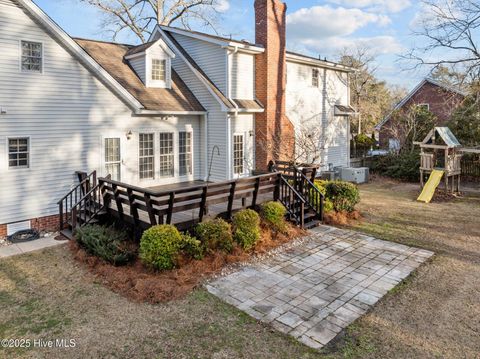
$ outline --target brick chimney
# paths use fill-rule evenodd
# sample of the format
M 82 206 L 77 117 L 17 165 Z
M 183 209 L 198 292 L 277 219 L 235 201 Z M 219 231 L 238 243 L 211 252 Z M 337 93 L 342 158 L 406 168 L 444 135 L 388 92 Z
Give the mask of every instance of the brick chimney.
M 256 43 L 265 46 L 265 53 L 256 56 L 256 97 L 265 105 L 265 112 L 256 115 L 256 166 L 258 170 L 265 170 L 270 160 L 292 160 L 294 148 L 294 129 L 292 124 L 285 115 L 286 64 L 286 4 L 279 0 L 255 0 Z

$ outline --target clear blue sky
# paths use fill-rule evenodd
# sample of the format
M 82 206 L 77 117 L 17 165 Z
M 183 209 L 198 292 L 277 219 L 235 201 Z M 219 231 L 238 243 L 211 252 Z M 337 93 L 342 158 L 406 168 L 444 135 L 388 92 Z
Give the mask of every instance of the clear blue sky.
M 302 52 L 311 55 L 325 57 L 334 61 L 342 49 L 358 44 L 367 46 L 377 53 L 377 76 L 392 84 L 399 85 L 409 88 L 413 87 L 428 71 L 424 70 L 414 72 L 402 70 L 398 62 L 399 55 L 403 54 L 418 40 L 411 35 L 411 25 L 420 14 L 420 8 L 417 0 L 287 0 L 288 10 L 288 46 L 290 50 Z M 44 10 L 72 36 L 109 40 L 109 34 L 102 31 L 102 14 L 79 0 L 34 0 Z M 253 0 L 223 0 L 223 14 L 218 29 L 220 34 L 248 40 L 254 40 Z M 120 40 L 130 42 L 135 40 L 125 35 Z

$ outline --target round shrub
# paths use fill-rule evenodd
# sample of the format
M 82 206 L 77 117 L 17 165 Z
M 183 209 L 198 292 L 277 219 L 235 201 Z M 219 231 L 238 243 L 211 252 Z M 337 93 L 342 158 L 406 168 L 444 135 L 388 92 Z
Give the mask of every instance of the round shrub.
M 139 256 L 144 264 L 158 270 L 166 270 L 174 268 L 176 263 L 177 258 L 182 246 L 182 236 L 178 230 L 173 225 L 159 225 L 150 228 L 143 233 L 140 244 Z
M 234 231 L 233 238 L 243 249 L 247 250 L 253 247 L 260 238 L 260 217 L 257 212 L 250 209 L 246 209 L 238 212 L 233 219 L 233 225 Z
M 279 202 L 266 202 L 261 207 L 261 216 L 265 223 L 273 229 L 274 231 L 283 232 L 286 230 L 286 223 L 285 219 L 286 211 L 285 207 Z
M 345 211 L 349 212 L 353 212 L 355 210 L 355 206 L 360 202 L 360 196 L 359 191 L 357 186 L 351 183 L 342 181 L 332 181 L 325 184 L 326 196 L 333 204 L 333 209 L 337 212 Z
M 231 225 L 224 220 L 219 218 L 198 224 L 195 231 L 198 238 L 202 244 L 203 248 L 207 251 L 211 252 L 217 250 L 223 250 L 229 252 L 233 251 L 233 241 Z

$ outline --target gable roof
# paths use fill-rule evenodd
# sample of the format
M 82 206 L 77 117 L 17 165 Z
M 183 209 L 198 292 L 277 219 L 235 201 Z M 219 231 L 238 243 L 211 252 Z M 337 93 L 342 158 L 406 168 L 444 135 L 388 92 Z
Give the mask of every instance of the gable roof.
M 429 83 L 445 90 L 459 95 L 465 97 L 468 95 L 468 94 L 460 89 L 449 86 L 440 82 L 434 80 L 430 78 L 425 78 L 404 98 L 397 104 L 394 108 L 375 128 L 378 132 L 381 128 L 391 117 L 393 113 L 401 108 L 426 84 Z
M 264 108 L 260 102 L 256 100 L 232 99 L 227 98 L 203 70 L 188 53 L 168 30 L 164 30 L 162 26 L 160 32 L 177 50 L 182 56 L 187 63 L 205 85 L 212 95 L 230 112 L 240 111 L 253 112 L 263 112 Z
M 349 72 L 355 72 L 356 70 L 352 68 L 335 62 L 324 60 L 310 56 L 290 51 L 286 51 L 286 60 L 291 62 L 295 62 L 305 64 L 322 68 L 330 69 L 336 71 Z
M 113 43 L 81 39 L 75 39 L 76 42 L 126 89 L 140 102 L 147 111 L 157 111 L 172 114 L 184 112 L 205 112 L 204 108 L 174 70 L 172 68 L 172 82 L 171 89 L 167 88 L 147 88 L 135 72 L 124 58 L 132 49 L 137 49 L 138 47 Z M 144 50 L 144 46 L 139 46 Z
M 421 147 L 428 147 L 429 143 L 433 141 L 434 134 L 438 134 L 448 148 L 452 148 L 461 147 L 460 143 L 451 130 L 447 127 L 434 127 L 427 135 L 422 142 L 418 143 Z

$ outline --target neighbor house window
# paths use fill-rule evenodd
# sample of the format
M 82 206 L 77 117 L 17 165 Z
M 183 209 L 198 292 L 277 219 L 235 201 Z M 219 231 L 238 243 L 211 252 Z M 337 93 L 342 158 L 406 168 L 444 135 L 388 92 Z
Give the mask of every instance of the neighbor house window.
M 312 86 L 315 87 L 319 87 L 319 70 L 317 69 L 312 69 Z
M 417 105 L 417 107 L 423 110 L 428 111 L 430 110 L 430 105 L 428 103 L 425 103 Z
M 8 141 L 8 152 L 9 168 L 29 168 L 29 138 L 9 138 Z
M 179 175 L 182 176 L 189 175 L 193 174 L 192 157 L 192 132 L 180 132 L 179 135 Z
M 165 81 L 166 79 L 166 60 L 154 59 L 152 61 L 152 80 L 155 81 Z
M 37 72 L 41 73 L 43 70 L 43 46 L 41 43 L 25 41 L 21 41 L 21 67 L 22 71 L 27 72 Z
M 113 180 L 120 181 L 121 179 L 121 155 L 120 142 L 120 138 L 105 138 L 105 167 L 106 173 L 111 175 Z
M 233 158 L 234 170 L 234 174 L 239 175 L 244 173 L 244 135 L 234 135 L 233 140 Z
M 155 166 L 154 165 L 154 136 L 153 132 L 148 134 L 139 134 L 139 175 L 140 179 L 153 179 L 154 177 Z
M 160 145 L 160 177 L 174 177 L 174 133 L 159 133 Z

